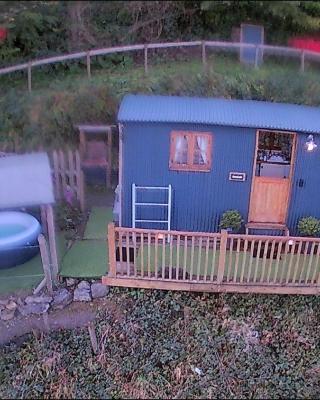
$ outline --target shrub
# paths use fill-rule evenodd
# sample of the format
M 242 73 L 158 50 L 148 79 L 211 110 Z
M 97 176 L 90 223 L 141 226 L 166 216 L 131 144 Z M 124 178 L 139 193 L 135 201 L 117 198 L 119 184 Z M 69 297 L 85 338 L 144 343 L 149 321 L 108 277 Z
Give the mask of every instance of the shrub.
M 220 229 L 224 229 L 231 230 L 235 232 L 239 231 L 241 227 L 243 220 L 239 211 L 235 210 L 229 210 L 225 212 L 224 212 L 221 219 L 220 224 Z
M 303 236 L 307 236 L 314 237 L 319 235 L 320 233 L 320 220 L 314 217 L 310 216 L 306 217 L 304 217 L 299 220 L 298 225 L 298 229 L 299 233 Z

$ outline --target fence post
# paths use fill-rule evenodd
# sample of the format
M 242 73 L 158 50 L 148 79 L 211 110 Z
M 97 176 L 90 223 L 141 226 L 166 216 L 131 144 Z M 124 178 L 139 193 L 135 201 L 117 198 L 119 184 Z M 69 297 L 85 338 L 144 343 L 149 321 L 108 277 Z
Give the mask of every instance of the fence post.
M 203 69 L 205 73 L 207 71 L 207 67 L 206 52 L 206 48 L 205 41 L 202 41 L 201 47 L 202 55 L 202 59 Z
M 54 150 L 52 154 L 53 169 L 54 173 L 55 187 L 55 192 L 57 199 L 59 199 L 63 198 L 63 194 L 61 189 L 60 174 L 60 168 L 58 154 L 56 150 Z
M 27 70 L 28 76 L 28 91 L 31 92 L 32 90 L 32 83 L 31 62 L 30 63 L 29 61 Z
M 98 346 L 98 342 L 96 333 L 94 324 L 93 322 L 89 322 L 88 326 L 88 330 L 91 343 L 94 355 L 95 354 L 97 354 L 99 349 Z
M 45 238 L 41 233 L 38 237 L 38 240 L 39 244 L 42 263 L 44 272 L 46 285 L 48 290 L 48 293 L 51 294 L 53 293 L 53 287 L 51 271 L 49 257 L 47 245 Z
M 320 286 L 320 272 L 318 272 L 318 275 L 316 285 L 319 286 Z
M 47 218 L 46 211 L 46 207 L 43 205 L 40 206 L 41 218 L 42 232 L 43 232 L 46 237 L 48 234 Z
M 217 283 L 220 284 L 222 283 L 224 274 L 226 255 L 227 244 L 228 234 L 227 230 L 221 230 L 220 247 L 219 261 L 218 266 Z
M 301 53 L 300 67 L 300 71 L 303 73 L 305 70 L 305 52 L 303 49 Z
M 78 150 L 76 150 L 75 159 L 76 157 L 76 170 L 77 190 L 78 198 L 80 205 L 80 209 L 83 213 L 85 210 L 85 206 L 86 208 L 85 201 L 85 182 L 84 173 L 81 167 L 81 156 Z
M 53 281 L 57 281 L 57 276 L 59 272 L 58 258 L 57 254 L 56 239 L 56 235 L 54 221 L 54 217 L 52 205 L 47 205 L 46 208 L 47 216 L 48 232 L 49 244 L 50 256 L 52 267 L 52 271 Z
M 115 224 L 113 223 L 109 223 L 108 226 L 108 232 L 107 239 L 108 243 L 109 267 L 108 275 L 111 277 L 116 277 L 116 253 L 115 232 Z
M 256 45 L 255 50 L 255 68 L 258 68 L 258 61 L 259 47 L 260 46 Z
M 91 77 L 91 66 L 90 51 L 88 51 L 86 56 L 87 70 L 88 79 L 92 78 Z
M 146 43 L 144 46 L 144 69 L 146 75 L 148 72 L 148 46 Z

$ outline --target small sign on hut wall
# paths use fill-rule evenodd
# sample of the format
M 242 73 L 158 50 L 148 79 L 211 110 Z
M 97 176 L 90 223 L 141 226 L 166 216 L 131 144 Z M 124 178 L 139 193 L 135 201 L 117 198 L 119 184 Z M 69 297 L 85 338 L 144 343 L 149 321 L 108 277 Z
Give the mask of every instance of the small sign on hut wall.
M 229 175 L 229 180 L 234 181 L 244 182 L 246 179 L 246 173 L 242 172 L 230 172 Z

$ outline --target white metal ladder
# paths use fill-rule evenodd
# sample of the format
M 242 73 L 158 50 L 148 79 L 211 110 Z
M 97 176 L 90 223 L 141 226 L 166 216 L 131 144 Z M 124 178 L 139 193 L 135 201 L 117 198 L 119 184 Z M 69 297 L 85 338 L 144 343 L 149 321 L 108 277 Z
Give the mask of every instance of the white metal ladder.
M 166 187 L 141 186 L 136 186 L 133 182 L 132 187 L 132 227 L 135 228 L 137 223 L 155 223 L 166 224 L 167 230 L 171 230 L 171 216 L 172 194 L 172 188 L 171 184 Z M 154 220 L 140 219 L 136 219 L 136 213 L 137 207 L 165 207 L 167 210 L 167 219 L 163 220 Z M 145 202 L 136 202 L 137 196 L 137 191 L 154 191 L 158 190 L 159 191 L 167 191 L 168 193 L 167 199 L 167 203 Z

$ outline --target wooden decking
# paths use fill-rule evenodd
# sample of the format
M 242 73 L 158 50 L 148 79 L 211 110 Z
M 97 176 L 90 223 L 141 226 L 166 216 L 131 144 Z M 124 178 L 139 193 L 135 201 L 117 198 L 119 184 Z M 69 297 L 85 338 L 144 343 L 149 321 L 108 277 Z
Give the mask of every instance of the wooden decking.
M 320 239 L 280 236 L 234 235 L 228 234 L 225 230 L 221 233 L 204 233 L 150 230 L 126 228 L 116 228 L 110 223 L 108 236 L 109 246 L 109 274 L 103 277 L 103 282 L 108 285 L 145 288 L 154 288 L 168 290 L 178 290 L 220 292 L 298 294 L 320 294 Z
M 250 222 L 252 223 L 247 223 L 245 226 L 246 230 L 246 234 L 249 234 L 251 229 L 254 230 L 275 230 L 285 232 L 283 233 L 287 236 L 289 236 L 289 231 L 288 227 L 284 224 L 268 223 L 260 223 Z

